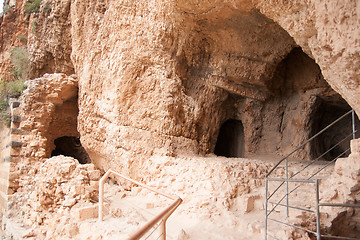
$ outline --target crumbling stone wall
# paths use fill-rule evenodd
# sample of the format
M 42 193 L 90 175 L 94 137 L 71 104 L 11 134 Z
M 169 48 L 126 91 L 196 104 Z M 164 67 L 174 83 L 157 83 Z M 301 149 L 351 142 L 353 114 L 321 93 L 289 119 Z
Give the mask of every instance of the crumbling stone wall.
M 78 161 L 70 157 L 58 156 L 48 159 L 55 148 L 54 140 L 65 135 L 66 136 L 81 137 L 77 131 L 77 116 L 78 112 L 77 103 L 77 79 L 75 75 L 69 77 L 64 74 L 48 74 L 41 78 L 32 80 L 27 83 L 27 88 L 19 100 L 11 103 L 11 123 L 9 135 L 5 135 L 6 139 L 10 139 L 5 149 L 9 153 L 4 159 L 3 165 L 8 167 L 2 169 L 1 176 L 0 202 L 3 213 L 3 221 L 9 224 L 8 229 L 14 224 L 10 219 L 21 215 L 26 218 L 21 221 L 29 226 L 37 226 L 50 221 L 60 222 L 57 217 L 61 217 L 65 214 L 51 215 L 55 210 L 64 211 L 69 215 L 66 221 L 60 223 L 64 225 L 56 235 L 64 234 L 67 236 L 78 228 L 68 222 L 70 216 L 68 210 L 78 202 L 89 202 L 97 190 L 96 182 L 100 177 L 100 173 L 93 164 L 80 165 Z M 20 231 L 15 238 L 20 237 L 25 232 Z M 16 233 L 7 230 L 9 236 Z M 41 229 L 37 228 L 37 234 L 41 234 Z M 64 182 L 68 182 L 65 187 Z M 35 233 L 25 233 L 31 235 Z M 90 163 L 86 161 L 82 163 Z
M 46 75 L 42 78 L 34 80 L 28 82 L 28 87 L 21 100 L 23 102 L 18 111 L 21 117 L 21 121 L 18 127 L 29 135 L 23 136 L 23 145 L 20 153 L 27 158 L 31 157 L 32 161 L 34 161 L 51 156 L 51 151 L 55 148 L 54 141 L 57 138 L 63 136 L 72 136 L 79 137 L 77 130 L 77 110 L 76 106 L 77 88 L 77 80 L 75 76 L 68 77 L 63 74 L 56 74 L 52 75 Z
M 18 162 L 22 160 L 20 155 L 22 144 L 21 139 L 24 132 L 19 129 L 19 125 L 20 117 L 16 113 L 20 103 L 15 99 L 11 99 L 10 102 L 10 128 L 4 125 L 1 126 L 0 156 L 1 161 L 0 182 L 0 202 L 1 210 L 0 214 L 1 224 L 1 228 L 3 231 L 6 224 L 6 219 L 8 216 L 8 201 L 12 201 L 12 194 L 16 192 L 19 187 L 19 180 L 20 172 L 17 166 Z
M 51 151 L 55 148 L 54 139 L 65 134 L 79 136 L 76 127 L 77 112 L 71 111 L 67 108 L 61 112 L 56 111 L 57 107 L 61 106 L 69 100 L 74 99 L 77 95 L 77 84 L 76 77 L 67 77 L 61 74 L 48 75 L 41 79 L 34 80 L 28 83 L 28 87 L 19 101 L 11 101 L 11 123 L 9 135 L 4 136 L 10 140 L 6 144 L 5 150 L 9 152 L 3 156 L 4 165 L 2 177 L 8 180 L 3 180 L 2 189 L 2 197 L 6 200 L 8 194 L 11 195 L 16 192 L 20 186 L 27 185 L 27 181 L 22 182 L 21 176 L 28 173 L 31 164 L 40 163 L 45 158 L 51 156 Z M 6 204 L 3 209 L 7 209 Z M 56 122 L 58 126 L 54 126 Z
M 9 147 L 7 147 L 10 141 L 9 132 L 7 128 L 3 127 L 1 129 L 0 151 L 0 157 L 1 161 L 0 166 L 0 207 L 1 211 L 0 213 L 1 225 L 2 229 L 3 229 L 5 217 L 6 217 L 7 210 L 8 194 L 12 194 L 9 191 L 9 168 L 10 162 L 9 164 L 10 154 Z
M 244 128 L 245 155 L 274 152 L 280 154 L 287 153 L 312 133 L 311 121 L 316 110 L 319 98 L 330 98 L 337 101 L 343 101 L 327 86 L 325 81 L 359 113 L 359 63 L 358 25 L 359 7 L 357 1 L 285 1 L 245 0 L 220 2 L 215 0 L 199 1 L 149 1 L 115 0 L 103 1 L 87 0 L 58 1 L 52 0 L 41 5 L 41 13 L 30 16 L 29 23 L 38 23 L 38 31 L 33 32 L 29 24 L 28 43 L 33 77 L 55 71 L 77 74 L 79 90 L 79 114 L 77 126 L 73 124 L 64 131 L 75 132 L 78 127 L 82 142 L 95 164 L 103 169 L 114 168 L 138 177 L 149 157 L 156 155 L 177 156 L 211 154 L 214 150 L 221 125 L 229 119 L 241 120 Z M 28 89 L 43 89 L 28 98 L 24 98 L 27 115 L 17 114 L 22 117 L 14 119 L 23 133 L 18 139 L 23 145 L 13 148 L 15 162 L 23 157 L 37 162 L 51 153 L 53 140 L 62 135 L 51 123 L 51 118 L 66 122 L 65 106 L 74 105 L 76 78 L 62 75 L 45 75 L 44 79 L 33 81 L 35 88 Z M 25 162 L 17 165 L 15 171 L 26 172 L 27 168 Z M 50 4 L 52 9 L 49 13 L 43 12 L 45 4 Z M 310 149 L 306 149 L 299 157 L 309 156 Z M 3 23 L 10 22 L 5 17 Z

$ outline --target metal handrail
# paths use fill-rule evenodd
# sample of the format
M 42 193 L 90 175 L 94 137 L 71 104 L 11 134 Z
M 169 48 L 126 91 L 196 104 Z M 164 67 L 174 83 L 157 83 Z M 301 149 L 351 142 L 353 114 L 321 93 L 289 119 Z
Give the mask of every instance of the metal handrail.
M 130 240 L 138 240 L 147 233 L 151 229 L 160 221 L 160 229 L 161 233 L 160 240 L 166 240 L 166 221 L 170 216 L 182 202 L 183 200 L 179 197 L 172 195 L 166 194 L 156 189 L 139 182 L 128 177 L 120 174 L 110 169 L 109 169 L 99 181 L 99 198 L 98 217 L 98 221 L 103 221 L 103 216 L 104 184 L 106 179 L 112 174 L 116 175 L 137 185 L 163 196 L 169 199 L 173 200 L 173 203 L 152 219 L 136 232 L 127 239 Z
M 314 139 L 325 131 L 332 126 L 354 111 L 355 110 L 350 110 L 350 111 L 346 113 L 327 126 L 320 131 L 316 134 L 310 138 L 302 144 L 293 150 L 292 152 L 288 154 L 279 161 L 266 175 L 267 178 L 279 165 L 289 157 L 300 149 L 308 143 Z
M 308 232 L 313 234 L 316 235 L 316 232 L 300 227 L 293 224 L 286 223 L 278 220 L 276 219 L 271 218 L 267 219 L 281 224 L 291 227 L 292 227 Z
M 316 162 L 322 157 L 328 153 L 337 146 L 339 146 L 342 142 L 348 138 L 348 137 L 353 136 L 354 133 L 351 133 L 344 138 L 332 147 L 326 151 L 318 157 L 317 158 L 313 160 L 300 170 L 293 174 L 293 175 L 287 178 L 292 179 L 297 175 L 310 166 Z M 307 179 L 310 179 L 325 168 L 330 165 L 340 157 L 346 152 L 350 150 L 350 148 L 349 148 L 346 150 L 337 157 L 335 158 L 318 171 L 309 178 Z M 286 181 L 282 181 L 277 188 L 273 191 L 269 197 L 269 199 L 282 187 L 285 182 Z M 355 134 L 357 131 L 359 130 L 355 130 Z
M 319 203 L 319 206 L 335 207 L 347 207 L 356 208 L 360 208 L 360 204 L 348 204 L 332 203 Z
M 327 238 L 336 239 L 351 240 L 360 240 L 360 238 L 343 237 L 339 236 L 333 236 L 325 235 L 321 235 L 322 238 Z
M 319 203 L 319 179 L 311 179 L 350 150 L 349 148 L 340 154 L 331 161 L 311 175 L 306 179 L 294 179 L 295 176 L 302 172 L 308 167 L 324 156 L 333 149 L 351 136 L 354 140 L 356 131 L 355 126 L 355 113 L 353 109 L 344 114 L 310 138 L 280 160 L 266 175 L 265 180 L 266 180 L 265 187 L 265 240 L 267 239 L 267 236 L 277 239 L 277 238 L 267 233 L 267 222 L 270 220 L 306 231 L 312 233 L 319 239 L 329 237 L 329 236 L 320 234 L 320 207 L 326 206 L 331 207 L 360 207 L 360 204 L 343 204 Z M 288 163 L 288 158 L 307 144 L 348 115 L 352 113 L 352 133 L 344 138 L 334 146 L 333 146 L 311 162 L 291 176 L 289 178 Z M 295 225 L 271 218 L 268 216 L 279 206 L 286 207 L 286 216 L 289 217 L 289 208 L 291 208 L 316 214 L 316 233 L 307 229 L 304 229 Z M 305 183 L 315 183 L 316 187 L 316 209 L 315 211 L 289 205 L 289 195 L 295 191 Z M 269 178 L 270 174 L 285 160 L 285 168 L 286 174 L 285 178 Z M 286 193 L 279 201 L 275 202 L 269 201 L 272 196 L 286 183 Z M 268 181 L 276 181 L 281 182 L 273 192 L 271 192 L 268 198 Z M 290 191 L 289 190 L 289 182 L 298 182 L 300 184 Z M 349 238 L 334 236 L 334 238 L 343 239 L 357 239 L 355 238 Z M 268 211 L 268 205 L 269 203 L 274 205 L 270 211 Z M 281 203 L 286 197 L 286 204 Z
M 340 157 L 347 151 L 350 150 L 349 148 L 343 152 L 334 159 L 319 170 L 306 179 L 294 179 L 288 178 L 290 179 L 272 178 L 268 178 L 268 180 L 273 181 L 282 181 L 281 186 L 285 181 L 286 183 L 291 182 L 300 182 L 300 184 L 290 191 L 287 191 L 287 192 L 278 202 L 273 208 L 270 212 L 269 214 L 273 212 L 278 205 L 287 197 L 292 193 L 302 186 L 305 183 L 314 182 L 317 180 L 311 180 L 314 176 L 328 166 L 334 162 Z M 269 200 L 274 194 L 274 192 L 273 192 L 269 198 L 266 199 Z M 275 191 L 276 191 L 279 189 L 278 187 Z
M 359 130 L 355 130 L 355 131 L 348 135 L 332 147 L 330 148 L 318 157 L 317 158 L 313 160 L 308 164 L 300 170 L 292 175 L 290 178 L 292 178 L 296 176 L 296 175 L 300 173 L 307 168 L 319 160 L 324 156 L 330 152 L 332 150 L 338 146 L 351 136 L 354 136 L 352 135 L 358 131 Z
M 303 211 L 305 211 L 311 213 L 315 213 L 315 211 L 303 208 L 292 206 L 291 205 L 287 206 L 287 205 L 275 202 L 269 201 L 267 202 L 270 204 L 277 204 L 278 206 L 287 207 L 298 210 Z

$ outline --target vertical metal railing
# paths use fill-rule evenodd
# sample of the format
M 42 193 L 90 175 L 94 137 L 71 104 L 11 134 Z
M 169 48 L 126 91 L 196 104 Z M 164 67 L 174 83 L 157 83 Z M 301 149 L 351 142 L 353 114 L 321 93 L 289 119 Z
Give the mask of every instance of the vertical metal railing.
M 276 223 L 294 228 L 305 231 L 312 234 L 316 236 L 318 231 L 313 231 L 281 220 L 271 217 L 272 214 L 274 214 L 274 209 L 279 206 L 288 209 L 294 209 L 313 214 L 317 217 L 319 217 L 320 213 L 314 209 L 313 210 L 300 206 L 288 204 L 282 204 L 281 201 L 285 199 L 284 197 L 279 201 L 281 202 L 271 201 L 271 197 L 266 197 L 265 200 L 265 240 L 269 238 L 266 238 L 269 236 L 274 239 L 279 239 L 274 236 L 269 234 L 268 233 L 268 226 L 269 220 Z M 305 179 L 296 179 L 274 178 L 267 178 L 265 185 L 265 191 L 268 192 L 269 184 L 270 181 L 275 182 L 283 182 L 303 184 L 313 184 L 317 185 L 319 180 Z M 268 204 L 276 205 L 269 211 Z M 297 188 L 295 188 L 289 192 L 289 195 L 293 193 Z M 320 229 L 320 224 L 319 224 L 317 228 Z M 315 208 L 317 205 L 315 201 L 315 203 Z
M 269 172 L 266 176 L 265 183 L 265 240 L 270 236 L 275 239 L 277 238 L 267 233 L 269 232 L 268 220 L 276 221 L 275 222 L 296 228 L 298 228 L 311 233 L 316 236 L 318 240 L 322 237 L 329 237 L 320 233 L 321 228 L 320 221 L 320 206 L 329 206 L 320 202 L 319 189 L 319 182 L 317 179 L 313 180 L 311 179 L 320 172 L 345 154 L 349 149 L 346 150 L 331 161 L 315 173 L 304 179 L 292 179 L 298 174 L 324 156 L 347 139 L 352 136 L 352 140 L 356 138 L 355 110 L 351 110 L 340 117 L 324 128 L 295 149 L 279 161 Z M 289 176 L 289 167 L 288 158 L 301 149 L 306 145 L 344 118 L 349 115 L 351 114 L 352 133 L 326 151 L 319 157 L 309 163 L 302 169 L 291 176 Z M 316 232 L 301 228 L 283 221 L 270 218 L 269 217 L 278 206 L 286 208 L 286 218 L 289 218 L 289 208 L 294 208 L 303 211 L 315 213 L 316 218 Z M 310 182 L 315 184 L 315 194 L 316 208 L 314 211 L 310 211 L 292 206 L 289 201 L 290 201 L 289 195 L 305 184 Z M 279 167 L 282 162 L 285 162 L 285 179 L 277 178 L 270 178 L 270 175 Z M 281 188 L 285 183 L 285 194 L 279 201 L 275 202 L 271 201 L 271 199 Z M 280 182 L 280 184 L 276 187 L 274 191 L 269 192 L 269 182 L 271 181 Z M 300 184 L 290 191 L 289 186 L 289 182 L 301 182 Z M 269 210 L 269 204 L 273 204 L 273 208 Z M 286 203 L 284 204 L 281 202 L 285 199 Z M 334 237 L 341 239 L 346 239 L 348 238 Z M 338 205 L 345 206 L 344 204 L 340 204 Z
M 324 128 L 306 141 L 296 148 L 291 152 L 284 157 L 267 173 L 266 177 L 269 177 L 270 175 L 280 164 L 286 160 L 296 152 L 303 148 L 304 146 L 316 138 L 331 127 L 347 116 L 354 111 L 352 110 L 349 111 L 340 117 Z
M 319 181 L 320 180 L 316 179 L 316 234 L 317 240 L 321 240 L 321 233 L 320 218 L 320 214 L 319 203 L 320 199 L 319 194 Z
M 265 240 L 267 240 L 267 237 L 268 233 L 267 235 L 268 221 L 268 178 L 266 178 L 265 181 L 265 224 L 264 228 L 265 236 Z
M 289 217 L 289 206 L 288 208 L 289 204 L 289 183 L 290 182 L 286 181 L 286 206 L 287 204 L 286 211 L 286 216 Z M 286 173 L 286 179 L 289 179 L 288 172 L 289 172 L 288 169 L 288 159 L 285 160 L 286 168 L 285 166 L 286 171 L 285 169 Z
M 98 217 L 98 221 L 103 221 L 103 217 L 104 187 L 105 180 L 112 174 L 113 174 L 133 183 L 165 197 L 173 201 L 171 205 L 170 205 L 160 213 L 148 222 L 136 232 L 129 237 L 128 240 L 137 240 L 144 236 L 148 232 L 159 222 L 160 236 L 158 239 L 162 240 L 166 240 L 166 221 L 170 216 L 182 202 L 182 199 L 176 196 L 166 194 L 156 189 L 139 182 L 128 177 L 120 174 L 110 169 L 104 175 L 99 181 L 99 196 Z
M 356 111 L 352 110 L 352 126 L 353 138 L 354 140 L 356 138 L 355 134 L 356 130 L 355 123 L 355 112 Z

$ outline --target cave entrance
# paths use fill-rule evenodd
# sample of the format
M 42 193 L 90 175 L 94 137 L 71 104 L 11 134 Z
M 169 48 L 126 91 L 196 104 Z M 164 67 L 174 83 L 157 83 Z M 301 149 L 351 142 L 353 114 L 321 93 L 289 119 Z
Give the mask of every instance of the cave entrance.
M 266 154 L 275 153 L 281 156 L 285 156 L 345 113 L 352 109 L 343 98 L 331 88 L 324 78 L 319 67 L 316 62 L 303 52 L 302 49 L 297 47 L 292 50 L 277 66 L 272 77 L 267 86 L 272 95 L 264 102 L 264 106 L 261 110 L 262 114 L 261 138 L 259 140 L 259 144 L 255 154 Z M 293 154 L 292 157 L 307 160 L 312 160 L 319 157 L 326 151 L 335 145 L 347 135 L 351 134 L 352 128 L 351 115 L 348 116 L 313 140 L 303 148 Z M 320 158 L 323 160 L 332 160 L 342 152 L 349 148 L 351 136 L 326 154 Z
M 58 101 L 51 115 L 49 126 L 46 136 L 47 140 L 47 147 L 46 151 L 47 157 L 62 155 L 72 157 L 78 160 L 82 164 L 90 163 L 91 161 L 88 154 L 85 149 L 81 144 L 80 138 L 80 134 L 77 129 L 77 120 L 79 112 L 78 103 L 77 88 L 73 88 L 73 96 L 64 101 Z
M 316 138 L 313 140 L 311 147 L 311 154 L 313 158 L 317 158 L 327 151 L 331 150 L 323 156 L 322 159 L 331 161 L 337 157 L 347 157 L 350 153 L 350 151 L 346 151 L 350 148 L 350 141 L 352 138 L 352 116 L 353 115 L 349 114 Z M 345 101 L 335 101 L 327 99 L 319 98 L 316 110 L 314 113 L 312 125 L 312 135 L 316 134 L 334 121 L 352 109 Z M 358 117 L 355 114 L 355 128 L 358 130 L 360 126 Z M 358 138 L 360 134 L 355 133 L 355 137 Z M 342 155 L 340 155 L 344 152 L 346 152 Z
M 64 136 L 54 140 L 55 147 L 56 148 L 52 151 L 51 156 L 55 156 L 60 155 L 69 156 L 75 158 L 82 164 L 90 163 L 91 162 L 89 157 L 86 151 L 82 146 L 80 140 L 80 138 L 71 136 Z
M 244 128 L 242 122 L 238 120 L 231 119 L 227 121 L 221 126 L 219 134 L 217 140 L 214 152 L 217 156 L 234 157 L 243 157 L 245 149 L 244 142 Z

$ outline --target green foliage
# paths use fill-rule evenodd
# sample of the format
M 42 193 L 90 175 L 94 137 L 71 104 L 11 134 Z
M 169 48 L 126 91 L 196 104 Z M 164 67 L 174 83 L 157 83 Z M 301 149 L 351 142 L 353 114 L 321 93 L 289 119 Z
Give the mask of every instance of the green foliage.
M 6 100 L 0 100 L 0 111 L 2 112 L 7 110 L 8 106 L 8 101 Z
M 22 92 L 26 89 L 26 85 L 23 80 L 18 79 L 10 82 L 8 82 L 3 79 L 0 83 L 0 123 L 2 123 L 9 127 L 10 125 L 10 119 L 9 98 L 16 98 L 20 96 Z
M 27 51 L 25 48 L 21 47 L 15 47 L 17 48 L 13 48 L 11 52 L 11 62 L 13 65 L 13 69 L 12 71 L 15 78 L 15 79 L 20 80 L 25 80 L 28 74 L 29 70 L 29 61 Z
M 28 14 L 34 13 L 38 13 L 40 8 L 41 0 L 28 0 L 25 4 L 24 9 L 25 7 L 25 12 Z
M 9 98 L 16 98 L 20 96 L 22 92 L 26 89 L 25 79 L 27 78 L 29 71 L 29 63 L 28 54 L 26 49 L 22 47 L 16 47 L 11 50 L 11 55 L 10 59 L 13 66 L 11 70 L 13 74 L 13 81 L 7 81 L 3 78 L 0 82 L 0 122 L 10 127 L 10 115 L 9 104 L 8 102 Z M 19 36 L 20 40 L 26 38 L 25 36 Z
M 8 82 L 4 80 L 2 80 L 0 84 L 0 111 L 4 110 L 3 109 L 1 106 L 2 101 L 6 101 L 10 98 L 16 98 L 20 96 L 21 94 L 26 88 L 27 87 L 24 81 L 20 79 L 19 79 Z
M 6 88 L 6 93 L 7 97 L 9 97 L 16 98 L 20 96 L 22 92 L 26 89 L 26 85 L 24 81 L 25 80 L 19 79 L 18 80 L 12 81 L 7 83 Z
M 50 6 L 51 5 L 46 4 L 44 7 L 44 11 L 47 13 L 48 13 L 52 10 Z

